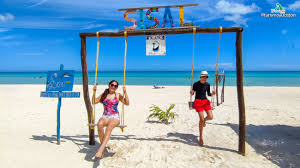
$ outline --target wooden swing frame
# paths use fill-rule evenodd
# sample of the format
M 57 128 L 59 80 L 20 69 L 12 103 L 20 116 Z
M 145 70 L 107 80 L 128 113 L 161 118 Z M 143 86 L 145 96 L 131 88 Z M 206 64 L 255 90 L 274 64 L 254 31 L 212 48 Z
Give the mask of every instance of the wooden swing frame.
M 246 126 L 246 122 L 245 105 L 243 85 L 243 77 L 242 54 L 242 37 L 243 27 L 224 27 L 221 33 L 236 33 L 236 44 L 235 42 L 236 50 L 236 73 L 237 91 L 239 114 L 239 139 L 238 152 L 245 157 Z M 86 54 L 86 37 L 97 37 L 97 32 L 93 33 L 80 33 L 81 43 L 81 59 L 83 82 L 83 95 L 86 108 L 88 116 L 88 121 L 91 121 L 91 117 L 93 110 L 89 93 L 88 84 L 88 72 Z M 127 36 L 133 36 L 156 35 L 161 35 L 184 34 L 193 34 L 193 27 L 176 27 L 174 28 L 161 28 L 153 29 L 137 30 L 133 30 L 127 31 Z M 99 37 L 124 37 L 124 31 L 117 32 L 98 32 Z M 196 33 L 219 33 L 219 28 L 202 28 L 196 27 Z M 95 134 L 94 129 L 89 129 L 89 145 L 95 145 Z

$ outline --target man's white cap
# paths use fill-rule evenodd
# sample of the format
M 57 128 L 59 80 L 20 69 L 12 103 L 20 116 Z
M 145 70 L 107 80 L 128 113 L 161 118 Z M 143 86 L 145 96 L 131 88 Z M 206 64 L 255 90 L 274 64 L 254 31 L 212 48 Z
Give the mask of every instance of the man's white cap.
M 200 77 L 205 76 L 209 77 L 207 76 L 209 76 L 207 71 L 201 71 Z

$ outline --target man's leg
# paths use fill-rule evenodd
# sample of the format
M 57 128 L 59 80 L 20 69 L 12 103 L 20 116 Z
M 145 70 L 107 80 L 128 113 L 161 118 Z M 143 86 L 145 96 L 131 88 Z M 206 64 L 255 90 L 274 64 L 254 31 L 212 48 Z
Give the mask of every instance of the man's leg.
M 206 113 L 207 115 L 204 120 L 204 125 L 203 125 L 205 128 L 206 124 L 207 119 L 208 120 L 212 120 L 213 118 L 212 110 L 210 110 L 206 111 Z
M 203 111 L 202 112 L 198 112 L 199 118 L 200 119 L 199 122 L 199 136 L 200 134 L 199 139 L 199 145 L 202 146 L 203 146 L 203 129 L 205 122 Z

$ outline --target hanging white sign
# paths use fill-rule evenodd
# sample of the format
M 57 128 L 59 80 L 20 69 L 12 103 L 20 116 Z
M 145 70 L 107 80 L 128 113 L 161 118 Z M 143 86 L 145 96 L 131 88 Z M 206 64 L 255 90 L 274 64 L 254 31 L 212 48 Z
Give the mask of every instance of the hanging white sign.
M 166 54 L 166 36 L 164 35 L 148 35 L 150 36 L 146 36 L 146 55 L 149 56 L 165 56 Z

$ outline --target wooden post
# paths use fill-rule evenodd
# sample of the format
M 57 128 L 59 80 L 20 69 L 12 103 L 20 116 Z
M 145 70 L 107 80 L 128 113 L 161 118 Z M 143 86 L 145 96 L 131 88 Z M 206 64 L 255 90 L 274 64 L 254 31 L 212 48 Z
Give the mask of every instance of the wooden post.
M 239 153 L 244 156 L 245 156 L 245 151 L 246 131 L 246 124 L 245 105 L 244 99 L 243 84 L 243 76 L 242 57 L 242 33 L 243 29 L 241 27 L 241 31 L 237 32 L 236 33 L 236 64 L 237 84 L 237 94 L 238 98 L 239 116 Z
M 92 109 L 93 111 L 92 107 L 89 94 L 88 83 L 88 73 L 86 57 L 86 37 L 81 36 L 81 62 L 82 68 L 83 86 L 83 94 L 86 107 L 88 116 L 88 122 L 86 123 L 90 123 L 91 121 Z M 89 144 L 91 145 L 95 145 L 95 136 L 94 129 L 91 129 L 89 126 Z

